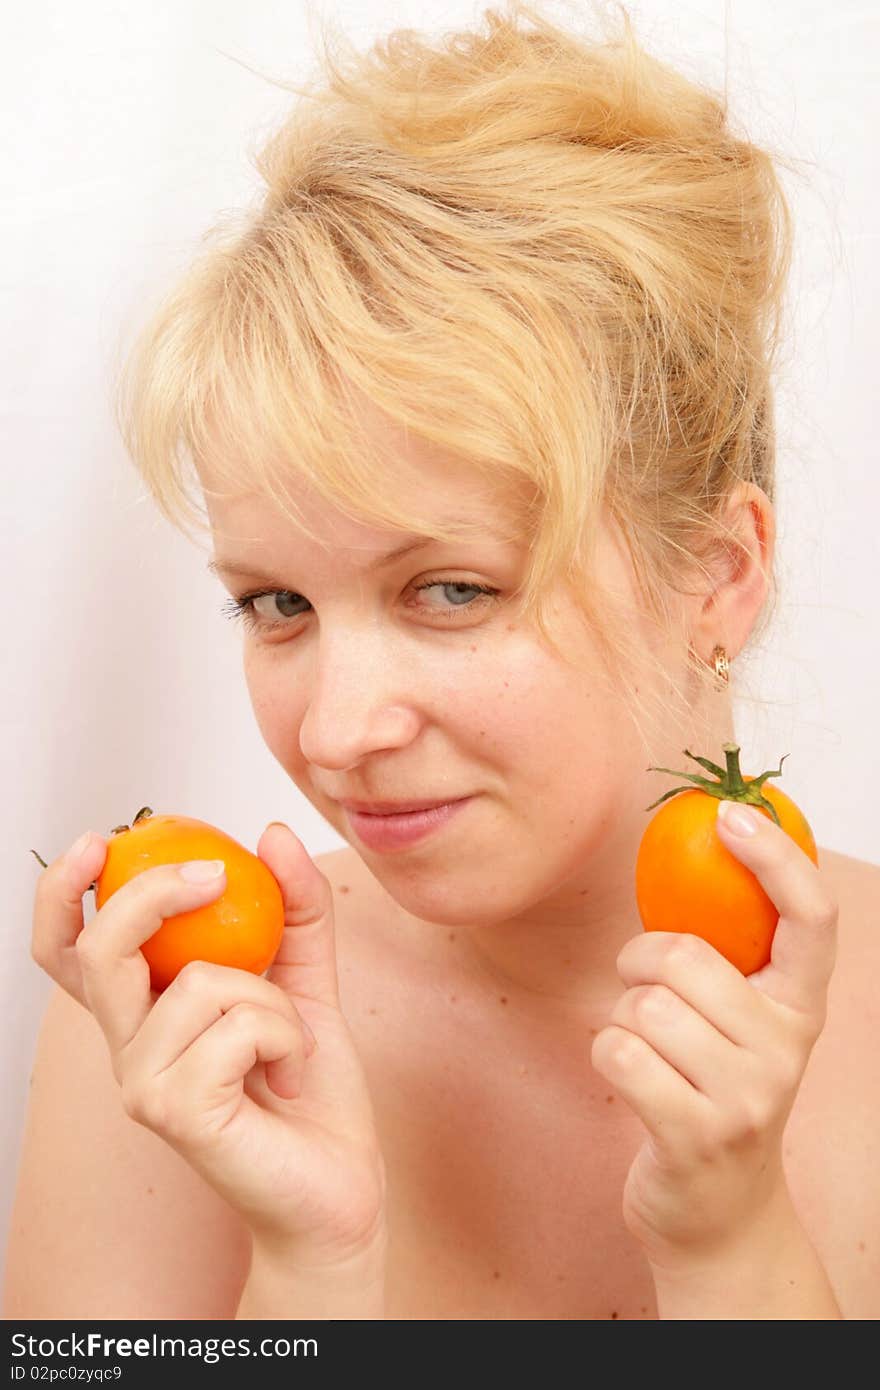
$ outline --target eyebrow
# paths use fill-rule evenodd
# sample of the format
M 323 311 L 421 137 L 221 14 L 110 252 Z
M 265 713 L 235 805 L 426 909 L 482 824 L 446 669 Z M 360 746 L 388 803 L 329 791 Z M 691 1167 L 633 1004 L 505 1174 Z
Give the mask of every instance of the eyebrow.
M 277 577 L 257 568 L 243 566 L 221 559 L 213 559 L 206 564 L 208 571 L 215 574 L 234 575 L 253 579 L 270 584 L 277 582 Z M 423 537 L 408 542 L 373 561 L 369 568 L 375 570 L 385 567 L 413 551 L 424 548 L 437 542 L 434 537 Z

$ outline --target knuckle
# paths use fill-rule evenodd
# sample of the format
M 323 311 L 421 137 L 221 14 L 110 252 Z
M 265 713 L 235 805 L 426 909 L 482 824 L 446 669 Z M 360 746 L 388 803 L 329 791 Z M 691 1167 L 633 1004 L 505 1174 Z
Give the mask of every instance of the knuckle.
M 665 985 L 655 983 L 637 987 L 634 993 L 633 1005 L 634 1013 L 637 1019 L 648 1021 L 667 1017 L 673 1009 L 675 997 L 672 991 Z
M 196 992 L 203 992 L 208 988 L 214 976 L 214 971 L 210 963 L 195 959 L 188 962 L 180 969 L 173 982 L 173 986 L 177 991 Z
M 232 1005 L 224 1014 L 224 1025 L 225 1029 L 232 1032 L 237 1038 L 250 1038 L 254 1035 L 261 1010 L 258 1007 L 248 1002 L 242 1001 Z
M 674 934 L 666 949 L 666 962 L 668 967 L 675 971 L 692 967 L 705 958 L 706 943 L 692 933 L 678 933 Z
M 268 1012 L 279 1016 L 286 1022 L 294 1026 L 297 1031 L 302 1030 L 302 1020 L 299 1011 L 290 996 L 276 984 L 262 977 L 254 977 L 254 987 L 260 991 L 260 1002 L 250 1001 L 249 1006 L 257 1013 Z
M 598 1061 L 618 1071 L 627 1071 L 635 1065 L 639 1054 L 639 1045 L 636 1037 L 622 1027 L 610 1026 L 602 1030 L 594 1040 L 592 1052 L 594 1064 Z
M 99 939 L 97 933 L 92 930 L 90 924 L 81 931 L 77 937 L 74 946 L 80 966 L 88 970 L 94 970 L 99 967 L 103 956 L 103 944 Z
M 172 1097 L 167 1088 L 155 1080 L 151 1082 L 123 1082 L 122 1091 L 126 1113 L 137 1123 L 167 1140 L 180 1141 L 185 1137 L 186 1124 L 175 1109 Z
M 810 925 L 819 929 L 836 927 L 839 917 L 839 906 L 832 898 L 824 897 L 815 904 L 810 916 Z
M 163 1126 L 165 1118 L 165 1108 L 161 1095 L 156 1088 L 147 1088 L 132 1079 L 123 1078 L 121 1085 L 122 1104 L 127 1115 L 136 1122 L 153 1130 L 160 1130 Z
M 732 1111 L 727 1131 L 727 1141 L 730 1146 L 748 1144 L 763 1137 L 771 1125 L 776 1114 L 776 1104 L 772 1097 L 764 1090 L 751 1090 L 740 1095 L 737 1099 Z

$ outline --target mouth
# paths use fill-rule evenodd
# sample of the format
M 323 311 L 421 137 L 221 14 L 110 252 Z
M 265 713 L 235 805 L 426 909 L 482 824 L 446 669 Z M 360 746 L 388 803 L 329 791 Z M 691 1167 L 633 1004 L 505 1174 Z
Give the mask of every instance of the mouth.
M 447 796 L 443 798 L 393 802 L 385 801 L 365 802 L 347 799 L 339 802 L 347 810 L 361 815 L 384 816 L 394 816 L 434 809 L 443 805 L 454 804 L 465 797 L 451 798 Z
M 367 848 L 383 853 L 403 849 L 443 829 L 476 798 L 468 796 L 450 802 L 440 803 L 414 810 L 394 813 L 366 813 L 352 810 L 349 804 L 343 803 L 349 824 L 357 837 Z

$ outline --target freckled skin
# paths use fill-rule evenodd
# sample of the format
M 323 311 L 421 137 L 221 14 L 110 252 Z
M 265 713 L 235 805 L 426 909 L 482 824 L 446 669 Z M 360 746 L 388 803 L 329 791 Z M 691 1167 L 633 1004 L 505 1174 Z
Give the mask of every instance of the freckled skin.
M 620 991 L 615 960 L 624 943 L 642 930 L 635 903 L 634 866 L 649 803 L 674 784 L 646 767 L 681 765 L 684 746 L 716 751 L 734 734 L 728 695 L 706 696 L 680 726 L 647 750 L 628 717 L 626 698 L 605 683 L 598 645 L 562 584 L 553 592 L 550 614 L 555 638 L 579 669 L 558 657 L 516 613 L 512 595 L 523 575 L 527 547 L 489 534 L 515 517 L 509 493 L 493 490 L 463 461 L 399 433 L 368 408 L 369 423 L 396 464 L 401 501 L 442 518 L 468 516 L 479 524 L 474 538 L 419 550 L 381 571 L 369 563 L 399 543 L 399 533 L 362 524 L 331 506 L 304 483 L 296 483 L 297 504 L 320 542 L 300 533 L 271 501 L 251 494 L 206 500 L 218 553 L 271 571 L 279 586 L 304 597 L 302 618 L 274 612 L 287 626 L 271 635 L 243 634 L 243 668 L 256 719 L 266 745 L 307 799 L 352 846 L 400 909 L 400 921 L 425 941 L 435 924 L 465 928 L 457 967 L 474 983 L 529 997 L 534 1008 L 564 1027 L 560 1000 L 582 1010 L 609 1007 Z M 689 642 L 710 652 L 722 629 L 732 652 L 745 639 L 763 598 L 740 577 L 704 607 L 702 596 L 682 600 L 680 629 L 661 640 L 634 609 L 638 590 L 623 540 L 603 516 L 599 560 L 599 579 L 670 673 L 682 675 Z M 441 831 L 402 852 L 380 855 L 361 846 L 336 798 L 433 796 L 446 793 L 475 796 Z M 432 579 L 497 586 L 500 596 L 443 622 L 420 602 L 449 611 L 448 594 L 416 592 L 414 585 Z M 237 578 L 228 584 L 237 595 L 263 586 Z M 648 667 L 640 686 L 661 681 Z M 668 706 L 666 681 L 654 692 Z

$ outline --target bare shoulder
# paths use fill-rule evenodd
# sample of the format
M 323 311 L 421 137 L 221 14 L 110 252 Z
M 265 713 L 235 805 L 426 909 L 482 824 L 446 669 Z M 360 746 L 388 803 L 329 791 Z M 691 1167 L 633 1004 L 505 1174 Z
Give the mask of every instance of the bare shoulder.
M 880 866 L 871 862 L 819 848 L 819 866 L 839 906 L 838 951 L 832 988 L 837 987 L 837 1003 L 842 990 L 852 993 L 851 1002 L 856 1003 L 860 999 L 867 1003 L 876 997 L 876 973 L 870 967 L 880 961 Z
M 873 1319 L 880 1317 L 880 1193 L 876 1180 L 876 1153 L 880 1145 L 880 1087 L 876 1065 L 877 981 L 880 976 L 880 865 L 820 848 L 819 866 L 839 906 L 837 960 L 829 989 L 826 1025 L 814 1048 L 786 1133 L 786 1170 L 793 1196 L 809 1233 L 823 1259 L 846 1319 Z
M 820 847 L 818 851 L 819 857 L 819 869 L 834 883 L 844 891 L 854 891 L 876 892 L 880 879 L 880 865 Z
M 37 1041 L 8 1240 L 2 1316 L 31 1319 L 193 1319 L 234 1317 L 250 1261 L 250 1236 L 238 1214 L 163 1140 L 130 1118 L 124 1110 L 103 1033 L 91 1013 L 57 985 L 49 995 Z

